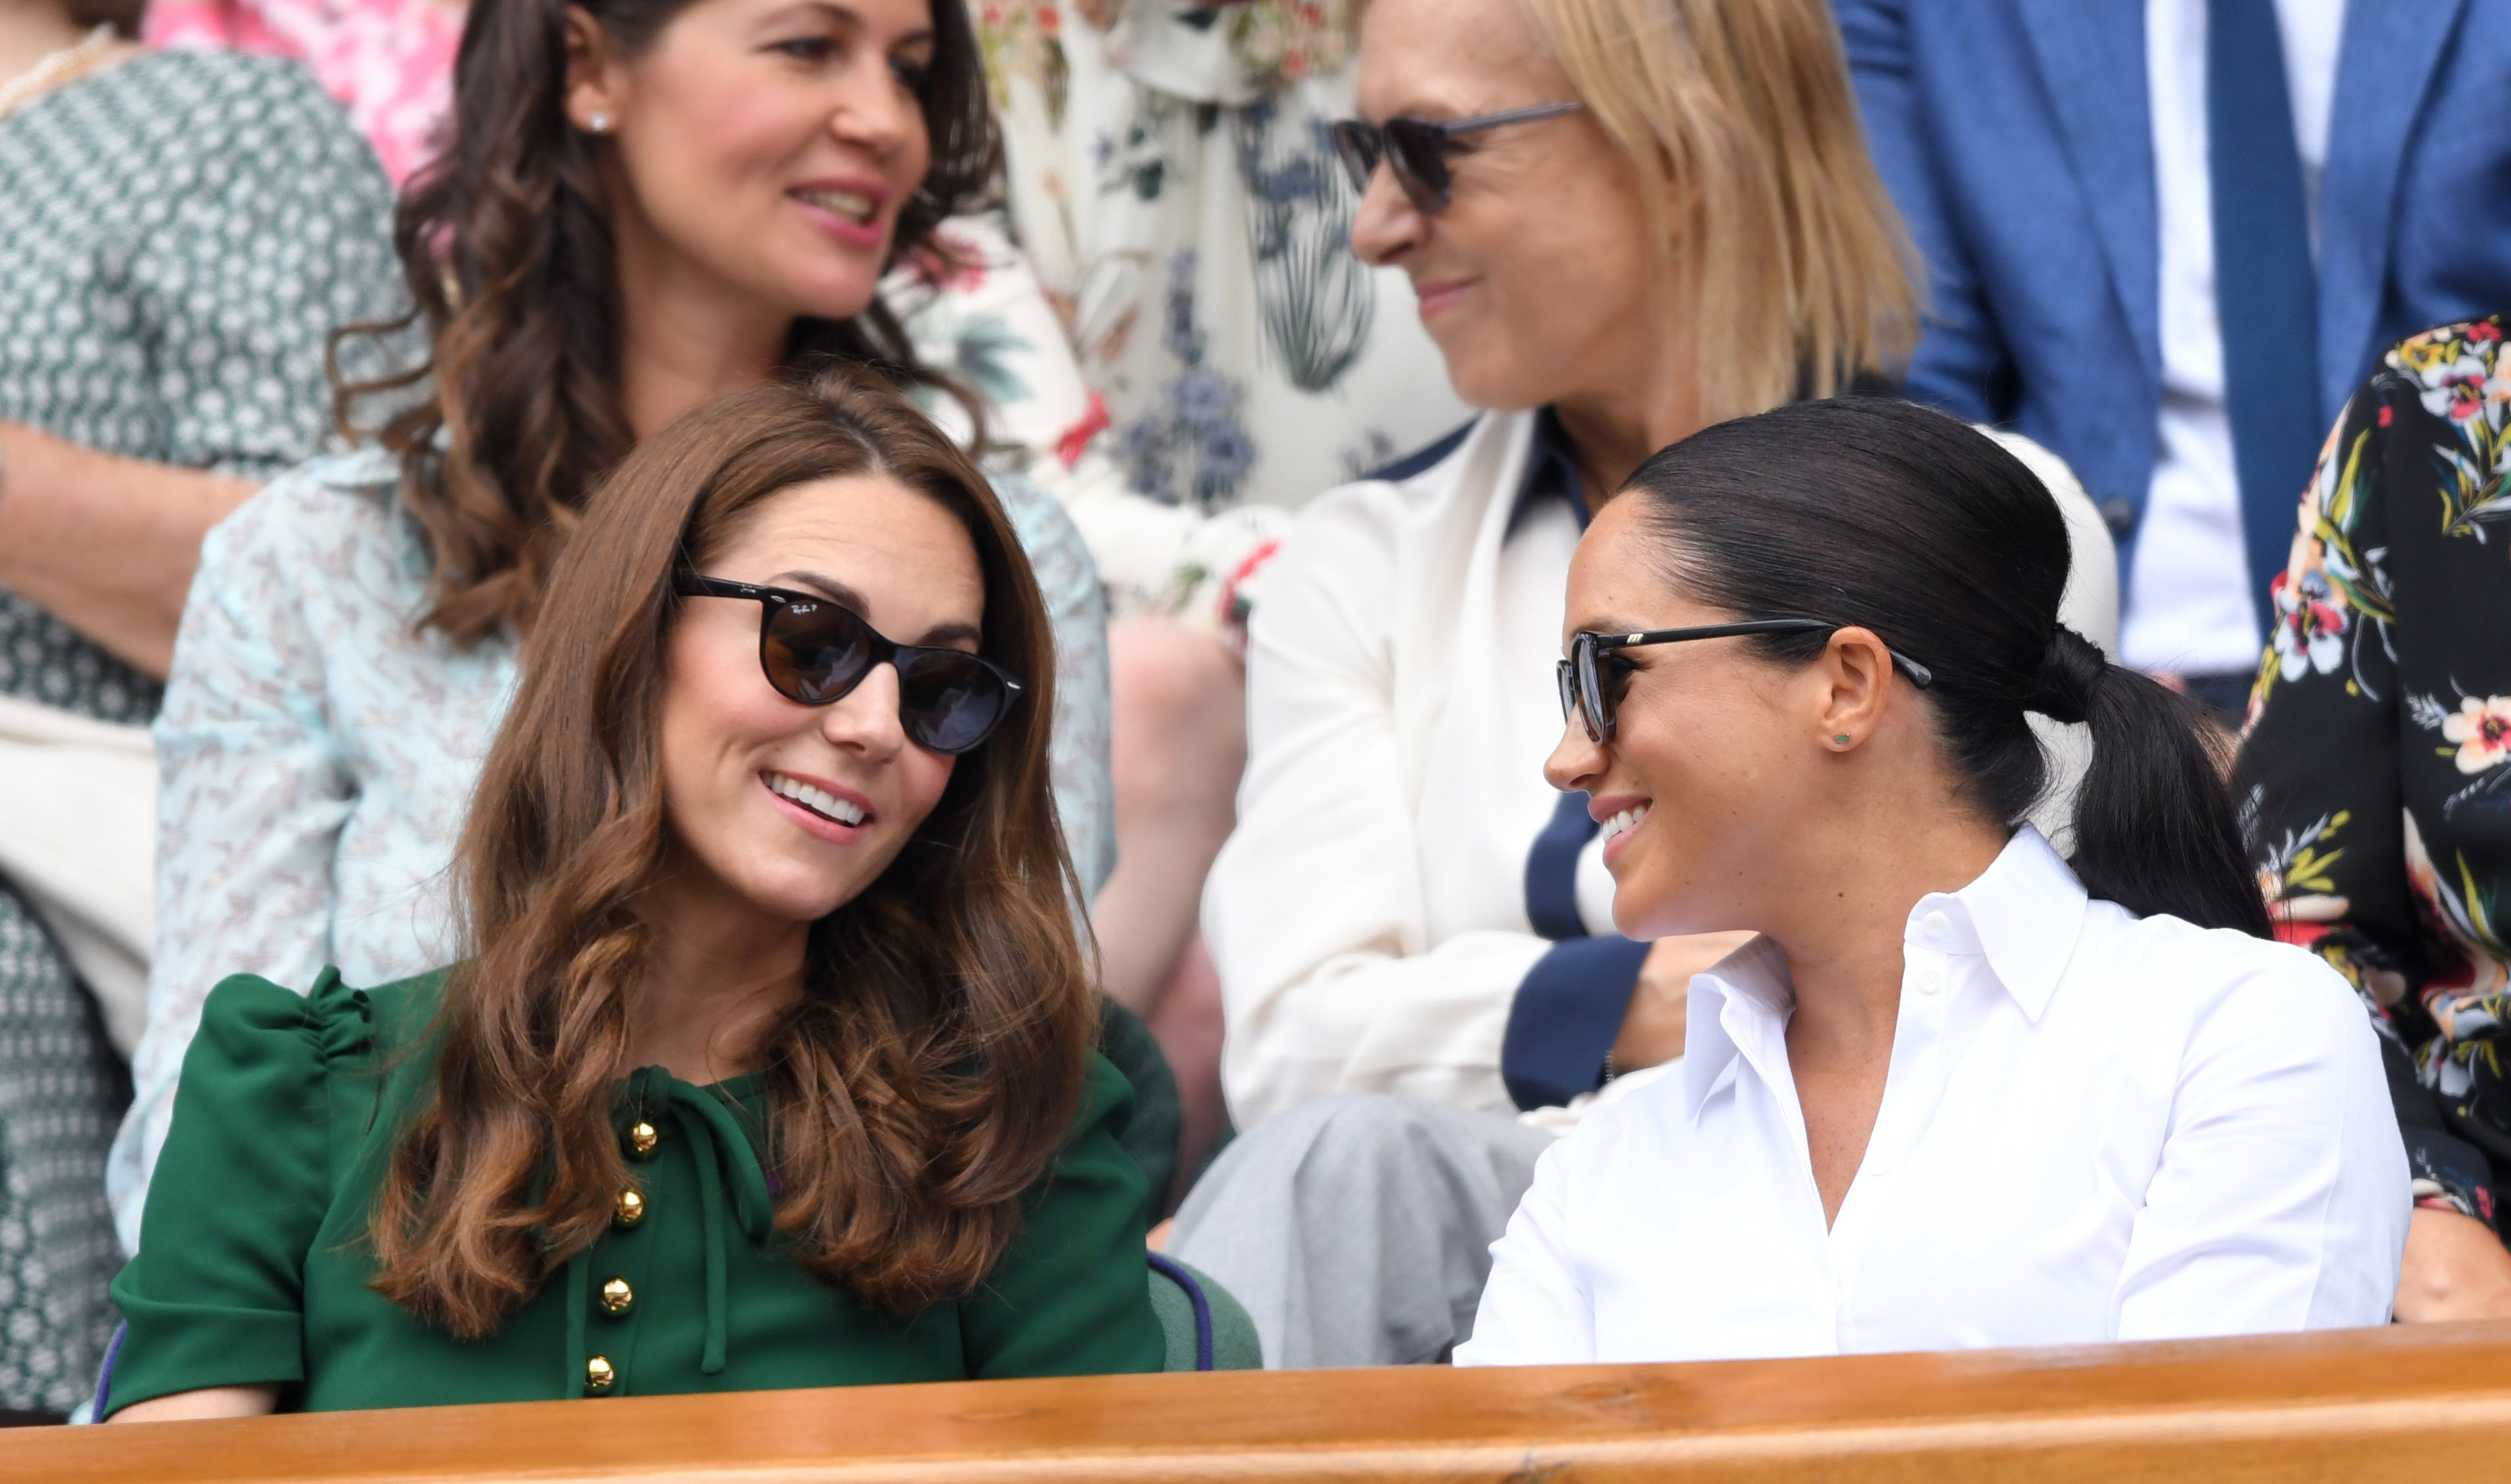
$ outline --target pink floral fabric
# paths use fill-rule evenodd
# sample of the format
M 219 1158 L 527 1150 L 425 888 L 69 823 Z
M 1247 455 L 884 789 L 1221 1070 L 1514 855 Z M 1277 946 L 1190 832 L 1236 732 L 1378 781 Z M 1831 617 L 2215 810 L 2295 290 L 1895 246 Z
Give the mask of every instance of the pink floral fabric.
M 153 0 L 147 11 L 142 37 L 150 46 L 228 49 L 289 57 L 304 62 L 372 144 L 396 187 L 430 157 L 435 129 L 449 107 L 451 68 L 467 12 L 460 0 Z

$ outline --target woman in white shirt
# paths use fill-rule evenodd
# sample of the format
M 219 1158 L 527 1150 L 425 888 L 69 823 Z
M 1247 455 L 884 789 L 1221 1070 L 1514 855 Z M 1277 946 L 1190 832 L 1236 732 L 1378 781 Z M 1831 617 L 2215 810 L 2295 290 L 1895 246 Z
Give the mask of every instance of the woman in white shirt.
M 1607 1072 L 1657 1067 L 1680 1052 L 1689 973 L 1723 953 L 1718 942 L 1634 943 L 1614 933 L 1592 820 L 1540 781 L 1559 725 L 1550 685 L 1569 559 L 1590 512 L 1651 451 L 1712 421 L 1883 378 L 1912 332 L 1912 293 L 1897 221 L 1866 156 L 1834 25 L 1822 0 L 1374 0 L 1363 20 L 1358 120 L 1337 129 L 1348 161 L 1368 169 L 1352 240 L 1364 258 L 1407 271 L 1456 389 L 1486 414 L 1422 454 L 1310 503 L 1270 567 L 1249 629 L 1249 760 L 1236 828 L 1210 876 L 1202 919 L 1226 999 L 1224 1082 L 1242 1137 L 1180 1211 L 1176 1247 L 1247 1303 L 1273 1364 L 1371 1364 L 1440 1359 L 1469 1329 L 1488 1249 L 1552 1134 L 1594 1099 Z M 2114 568 L 2098 518 L 2077 495 L 2089 540 L 2080 625 L 2100 638 L 2114 622 Z
M 1662 1360 L 2088 1342 L 2381 1324 L 2389 1317 L 2412 1201 L 2407 1166 L 2373 1034 L 2343 979 L 2307 952 L 2275 942 L 2224 791 L 2186 701 L 2105 658 L 2058 618 L 2068 550 L 2059 511 L 2023 466 L 1962 424 L 1903 402 L 1857 400 L 1798 405 L 1707 431 L 1649 459 L 1590 528 L 1571 568 L 1561 676 L 1569 723 L 1546 772 L 1603 820 L 1615 921 L 1635 939 L 1731 926 L 1759 935 L 1694 980 L 1682 1069 L 1605 1108 L 1550 1150 L 1501 1241 L 1462 1364 Z M 2090 724 L 2093 757 L 2073 809 L 2070 860 L 2021 820 L 2046 782 L 2029 713 Z

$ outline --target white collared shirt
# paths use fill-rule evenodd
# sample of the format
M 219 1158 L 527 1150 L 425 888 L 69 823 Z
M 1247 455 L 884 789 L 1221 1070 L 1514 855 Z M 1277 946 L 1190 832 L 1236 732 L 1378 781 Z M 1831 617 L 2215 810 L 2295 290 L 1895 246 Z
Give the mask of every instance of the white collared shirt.
M 1686 1061 L 1679 1074 L 1597 1112 L 1547 1154 L 1501 1241 L 1462 1365 L 1685 1360 L 2096 1342 L 2375 1325 L 2389 1318 L 2411 1205 L 2408 1170 L 2372 1027 L 2345 982 L 2305 951 L 2095 901 L 2039 834 L 2026 827 L 1979 879 L 1958 893 L 1924 896 L 1908 918 L 1900 1012 L 1882 1102 L 1860 1168 L 1827 1231 L 1785 1040 L 1793 1001 L 1780 949 L 1760 938 L 1692 981 Z
M 2225 400 L 2223 346 L 2218 315 L 2208 129 L 2206 0 L 2146 0 L 2147 82 L 2155 168 L 2158 239 L 2158 319 L 2162 378 L 2157 458 L 2131 573 L 2121 643 L 2123 663 L 2142 668 L 2195 675 L 2253 671 L 2261 646 L 2243 540 L 2242 508 Z M 2317 191 L 2328 144 L 2346 0 L 2276 0 L 2294 127 L 2315 240 Z

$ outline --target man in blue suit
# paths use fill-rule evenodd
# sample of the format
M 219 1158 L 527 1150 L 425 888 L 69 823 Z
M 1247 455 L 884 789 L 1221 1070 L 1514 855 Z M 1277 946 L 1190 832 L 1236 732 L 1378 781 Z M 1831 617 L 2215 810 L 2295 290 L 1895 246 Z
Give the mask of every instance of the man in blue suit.
M 2282 567 L 2313 459 L 2343 400 L 2389 342 L 2431 325 L 2511 307 L 2511 0 L 1834 0 L 1876 161 L 1929 268 L 1930 317 L 1909 376 L 1909 394 L 1968 418 L 2009 425 L 2067 457 L 2112 525 L 2125 565 L 2122 656 L 2237 717 L 2262 643 L 2269 583 Z

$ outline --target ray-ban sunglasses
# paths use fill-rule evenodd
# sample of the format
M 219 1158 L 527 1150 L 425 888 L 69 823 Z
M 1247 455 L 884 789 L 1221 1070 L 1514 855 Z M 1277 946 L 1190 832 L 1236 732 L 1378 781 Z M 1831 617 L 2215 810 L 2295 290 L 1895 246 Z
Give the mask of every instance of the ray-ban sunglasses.
M 1557 663 L 1557 675 L 1565 720 L 1580 720 L 1589 739 L 1599 744 L 1611 742 L 1615 737 L 1617 707 L 1630 678 L 1627 662 L 1609 662 L 1605 657 L 1611 652 L 1629 648 L 1737 636 L 1797 632 L 1833 633 L 1847 626 L 1814 619 L 1777 619 L 1612 634 L 1580 631 L 1571 637 L 1570 656 Z M 1895 651 L 1888 651 L 1897 667 L 1921 691 L 1932 684 L 1930 668 Z
M 901 645 L 880 634 L 860 616 L 827 597 L 682 572 L 673 582 L 677 594 L 757 601 L 762 607 L 758 657 L 767 681 L 784 697 L 806 705 L 831 705 L 850 694 L 878 664 L 891 664 L 899 672 L 901 728 L 921 747 L 940 754 L 963 754 L 984 742 L 1005 718 L 1024 688 L 1013 675 L 977 655 L 950 648 Z
M 1448 207 L 1451 185 L 1449 159 L 1457 136 L 1517 123 L 1546 119 L 1584 108 L 1582 101 L 1566 100 L 1443 122 L 1402 116 L 1377 125 L 1355 119 L 1333 122 L 1327 133 L 1357 192 L 1364 193 L 1380 161 L 1386 163 L 1409 201 L 1424 214 L 1435 214 Z

